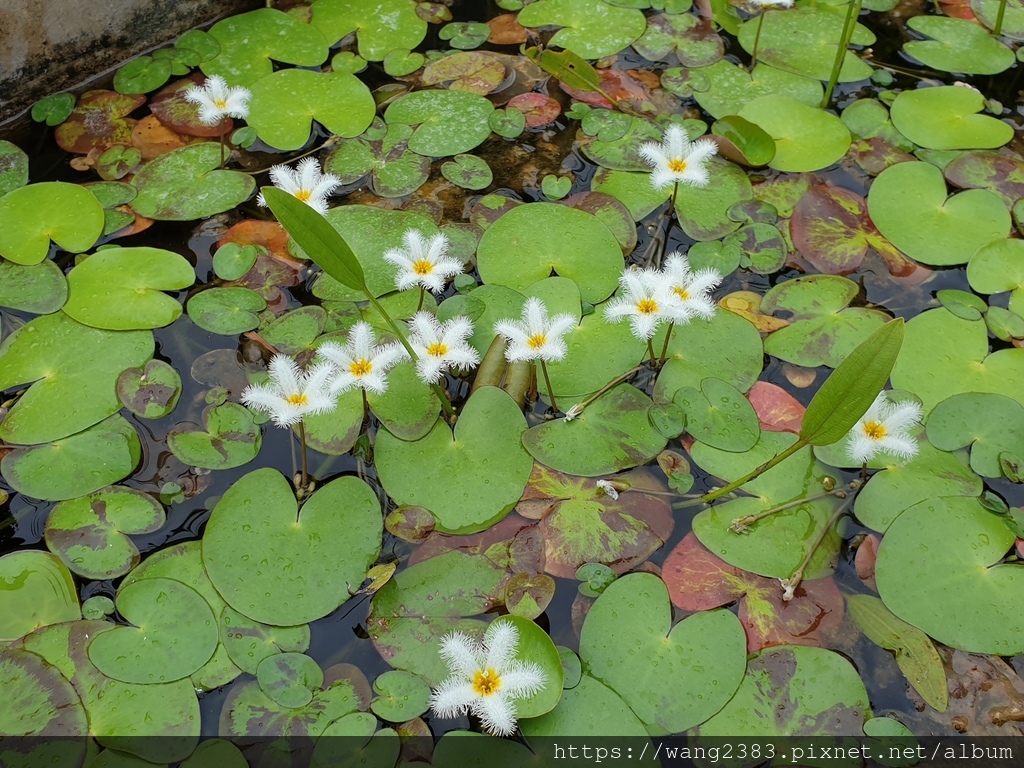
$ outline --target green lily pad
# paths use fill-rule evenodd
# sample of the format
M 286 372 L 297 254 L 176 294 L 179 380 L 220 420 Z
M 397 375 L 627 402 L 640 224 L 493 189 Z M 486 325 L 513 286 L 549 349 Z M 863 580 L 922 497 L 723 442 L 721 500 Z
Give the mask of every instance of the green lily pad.
M 710 24 L 691 14 L 658 14 L 647 18 L 647 28 L 641 37 L 633 43 L 633 47 L 644 57 L 653 61 L 663 60 L 674 51 L 681 64 L 686 67 L 705 67 L 721 59 L 724 53 L 724 44 L 720 36 L 715 33 Z
M 599 115 L 605 114 L 607 110 L 593 110 L 584 117 L 583 127 L 598 138 L 594 141 L 583 145 L 583 152 L 588 158 L 602 167 L 617 170 L 650 172 L 650 166 L 638 153 L 644 141 L 660 142 L 663 133 L 662 129 L 650 120 L 620 115 L 624 120 L 605 118 L 599 121 L 595 118 Z M 698 135 L 703 132 L 704 127 L 701 123 L 699 129 L 695 126 L 691 132 L 686 125 L 688 135 Z
M 94 195 L 82 186 L 61 182 L 43 182 L 18 188 L 0 197 L 0 256 L 17 264 L 32 265 L 45 260 L 52 240 L 60 249 L 74 253 L 84 252 L 93 246 L 103 231 L 103 207 Z
M 456 425 L 454 437 L 444 420 L 439 420 L 425 437 L 415 442 L 405 442 L 385 431 L 378 434 L 376 449 L 377 468 L 382 484 L 396 504 L 420 506 L 430 510 L 437 520 L 437 529 L 449 533 L 471 533 L 490 527 L 512 509 L 527 483 L 532 463 L 520 440 L 527 427 L 521 411 L 507 394 L 493 387 L 482 387 L 468 400 Z
M 410 360 L 394 367 L 388 374 L 388 388 L 384 394 L 367 393 L 367 401 L 374 414 L 390 434 L 404 441 L 415 441 L 425 437 L 434 428 L 440 408 L 440 402 L 432 389 L 417 376 L 414 365 Z
M 82 614 L 83 618 L 93 620 L 103 619 L 113 614 L 115 610 L 115 604 L 110 598 L 103 595 L 95 595 L 87 599 L 82 604 Z
M 329 614 L 350 597 L 345 584 L 359 585 L 367 570 L 379 554 L 382 529 L 379 503 L 368 485 L 354 477 L 341 477 L 322 487 L 306 501 L 298 515 L 294 493 L 283 475 L 266 467 L 243 476 L 221 498 L 213 512 L 203 538 L 203 560 L 211 579 L 228 604 L 248 617 L 267 624 L 295 626 Z
M 284 150 L 301 149 L 309 139 L 313 119 L 323 125 L 331 134 L 344 138 L 351 138 L 359 135 L 368 127 L 375 114 L 375 104 L 368 88 L 354 75 L 344 72 L 320 73 L 299 69 L 285 69 L 263 78 L 253 85 L 248 124 L 255 128 L 260 138 L 272 147 Z
M 114 483 L 130 475 L 140 461 L 142 452 L 138 435 L 133 427 L 119 415 L 115 414 L 81 432 L 50 442 L 17 449 L 5 455 L 0 463 L 0 471 L 11 487 L 23 494 L 36 498 L 55 501 L 82 496 Z
M 12 191 L 28 184 L 29 176 L 29 159 L 27 154 L 14 144 L 5 140 L 0 140 L 0 198 Z
M 646 463 L 665 447 L 666 439 L 653 426 L 648 418 L 648 411 L 652 404 L 651 399 L 630 385 L 620 384 L 590 405 L 585 412 L 571 422 L 561 419 L 541 424 L 526 431 L 522 439 L 524 446 L 537 461 L 559 471 L 582 476 L 601 476 Z
M 680 185 L 676 193 L 675 209 L 681 227 L 688 236 L 701 242 L 720 239 L 739 228 L 742 224 L 729 218 L 728 211 L 735 203 L 752 199 L 753 195 L 751 182 L 743 169 L 729 162 L 715 158 L 707 165 L 711 180 L 706 187 Z
M 145 94 L 160 88 L 171 76 L 172 65 L 170 61 L 143 55 L 136 58 L 121 66 L 114 75 L 113 85 L 116 91 L 123 94 Z
M 59 93 L 49 95 L 38 101 L 32 106 L 31 113 L 32 120 L 40 123 L 44 122 L 49 126 L 57 126 L 64 122 L 71 114 L 76 104 L 76 96 L 71 93 Z
M 572 183 L 572 179 L 565 177 L 558 177 L 552 174 L 548 174 L 542 180 L 541 188 L 544 196 L 550 200 L 559 200 L 565 197 L 571 189 Z
M 184 759 L 192 753 L 198 743 L 200 731 L 199 703 L 191 681 L 184 679 L 169 683 L 139 684 L 120 682 L 105 675 L 89 660 L 88 649 L 97 637 L 119 629 L 108 621 L 72 621 L 40 629 L 24 639 L 24 648 L 37 654 L 54 666 L 69 680 L 85 706 L 89 722 L 89 733 L 101 744 L 156 762 L 168 762 Z
M 220 405 L 212 405 L 204 410 L 202 416 L 202 430 L 192 425 L 176 426 L 167 436 L 168 449 L 181 461 L 190 466 L 212 469 L 228 469 L 244 465 L 253 459 L 259 452 L 262 443 L 261 428 L 255 424 L 252 412 L 237 403 L 228 402 Z
M 748 120 L 737 115 L 728 115 L 714 122 L 711 133 L 724 139 L 719 144 L 719 152 L 732 161 L 745 165 L 756 167 L 767 165 L 774 157 L 776 150 L 775 140 L 763 129 Z
M 237 280 L 246 274 L 255 265 L 257 258 L 260 254 L 255 245 L 243 245 L 234 242 L 230 242 L 218 248 L 213 257 L 213 266 L 215 274 L 222 279 L 228 281 Z
M 527 126 L 527 119 L 524 113 L 514 106 L 509 106 L 504 109 L 497 109 L 489 115 L 488 122 L 491 130 L 502 137 L 511 139 L 520 136 Z
M 308 447 L 327 455 L 339 456 L 348 453 L 361 434 L 364 417 L 363 401 L 360 389 L 351 389 L 337 397 L 334 409 L 324 413 L 304 416 L 303 422 Z M 389 391 L 394 385 L 394 370 L 389 376 Z M 430 425 L 436 417 L 436 411 L 431 415 Z
M 485 95 L 496 89 L 506 78 L 506 70 L 504 64 L 498 59 L 483 53 L 475 52 L 458 52 L 432 62 L 424 69 L 421 80 L 424 85 L 435 85 L 446 82 L 449 89 Z M 490 27 L 482 24 L 485 28 L 485 35 L 490 33 Z
M 80 766 L 85 762 L 89 731 L 85 709 L 75 690 L 59 671 L 35 654 L 25 650 L 3 648 L 0 652 L 0 684 L 8 695 L 0 727 L 5 734 L 13 738 L 46 736 L 26 755 L 18 755 L 27 745 L 11 745 L 11 751 L 4 751 L 5 763 L 10 767 L 46 764 Z
M 820 106 L 823 94 L 822 85 L 815 80 L 761 63 L 757 64 L 750 73 L 735 64 L 722 60 L 691 74 L 690 78 L 699 77 L 705 81 L 700 89 L 695 88 L 694 97 L 700 106 L 716 118 L 737 114 L 749 103 L 757 98 L 769 95 L 783 95 L 788 96 L 811 108 Z
M 490 102 L 481 96 L 463 91 L 432 90 L 411 92 L 401 97 L 388 106 L 383 118 L 390 124 L 403 124 L 417 127 L 408 141 L 409 149 L 427 157 L 442 157 L 468 152 L 483 142 L 491 133 L 488 118 L 495 108 Z
M 66 278 L 60 269 L 53 261 L 45 260 L 37 264 L 26 266 L 7 261 L 0 261 L 0 306 L 36 314 L 48 314 L 57 311 L 67 299 L 68 290 Z
M 615 289 L 623 267 L 621 251 L 614 236 L 601 220 L 583 211 L 551 203 L 531 203 L 519 206 L 505 214 L 486 230 L 479 244 L 477 257 L 481 280 L 486 283 L 507 286 L 521 291 L 529 285 L 550 275 L 552 271 L 577 283 L 582 300 L 595 303 L 607 298 Z M 537 238 L 541 231 L 545 237 Z
M 133 210 L 140 215 L 153 219 L 182 221 L 202 218 L 232 209 L 251 195 L 255 189 L 255 181 L 250 175 L 237 171 L 217 170 L 221 163 L 221 148 L 214 142 L 203 142 L 182 147 L 162 155 L 146 165 L 133 177 L 132 184 L 139 192 L 132 204 Z
M 1003 476 L 999 456 L 1006 452 L 1024 456 L 1024 406 L 1004 395 L 977 393 L 965 393 L 947 398 L 933 409 L 928 420 L 928 439 L 937 449 L 953 451 L 965 446 L 970 447 L 972 469 L 982 477 L 997 478 Z
M 89 658 L 103 674 L 123 682 L 145 684 L 171 682 L 187 677 L 204 665 L 212 656 L 218 644 L 218 633 L 216 620 L 206 601 L 194 590 L 182 583 L 171 579 L 147 578 L 124 586 L 118 591 L 117 604 L 118 612 L 136 627 L 120 626 L 93 639 L 89 646 Z
M 900 92 L 892 104 L 890 110 L 892 122 L 900 132 L 919 146 L 939 150 L 993 148 L 1006 144 L 1013 137 L 1013 127 L 993 117 L 978 114 L 985 106 L 985 98 L 974 89 L 951 86 L 940 86 Z
M 444 25 L 438 35 L 440 39 L 450 41 L 451 47 L 463 50 L 472 50 L 486 42 L 490 34 L 490 28 L 487 24 L 480 22 L 455 22 Z
M 830 520 L 837 503 L 832 498 L 818 499 L 793 506 L 753 523 L 742 536 L 731 528 L 733 520 L 820 493 L 822 480 L 830 474 L 828 468 L 814 460 L 810 448 L 805 448 L 743 486 L 744 491 L 754 495 L 718 504 L 699 513 L 693 520 L 693 531 L 702 544 L 730 565 L 770 578 L 788 578 L 800 565 Z M 739 478 L 795 443 L 796 436 L 786 432 L 763 432 L 754 448 L 745 453 L 725 452 L 696 442 L 690 450 L 695 463 L 708 474 L 728 482 Z M 821 578 L 830 574 L 841 540 L 833 527 L 813 555 L 804 575 L 808 579 Z
M 1013 239 L 1003 239 L 994 241 L 981 247 L 971 258 L 967 268 L 967 276 L 972 288 L 979 293 L 992 294 L 1010 291 L 1009 309 L 1019 314 L 1024 308 L 1024 241 Z
M 844 25 L 845 9 L 835 9 L 831 6 L 804 6 L 782 12 L 770 12 L 764 15 L 758 50 L 759 59 L 776 68 L 824 81 L 829 80 Z M 838 79 L 840 83 L 867 80 L 873 70 L 851 50 L 846 52 Z M 744 50 L 751 53 L 761 17 L 753 17 L 740 27 L 738 38 Z M 851 43 L 858 46 L 872 45 L 876 37 L 864 26 L 858 23 L 854 28 Z
M 721 378 L 741 392 L 747 391 L 757 379 L 762 369 L 764 352 L 760 335 L 752 323 L 730 311 L 718 311 L 711 321 L 696 319 L 687 324 L 676 326 L 671 337 L 668 350 L 668 359 L 657 379 L 653 396 L 656 402 L 669 402 L 674 394 L 682 387 L 700 388 L 702 380 L 709 377 Z
M 385 73 L 396 78 L 412 74 L 423 66 L 425 59 L 423 54 L 400 48 L 389 51 L 384 57 L 383 64 Z
M 149 495 L 134 489 L 114 486 L 76 499 L 61 502 L 54 507 L 47 519 L 45 533 L 46 546 L 61 558 L 70 570 L 86 578 L 99 580 L 119 577 L 131 570 L 140 560 L 139 551 L 127 534 L 140 535 L 160 530 L 166 520 L 163 507 Z
M 878 551 L 875 574 L 880 596 L 893 613 L 946 645 L 970 652 L 1012 656 L 1024 648 L 1024 600 L 1021 588 L 1024 570 L 1019 564 L 998 564 L 1014 544 L 1014 536 L 998 516 L 991 514 L 976 498 L 948 497 L 922 501 L 904 512 L 889 527 Z
M 696 439 L 715 448 L 731 451 L 744 451 L 754 447 L 760 435 L 758 417 L 749 401 L 731 384 L 716 378 L 706 378 L 701 382 L 700 389 L 685 387 L 676 392 L 672 400 L 684 410 L 686 418 L 686 431 Z
M 969 321 L 957 317 L 945 309 L 940 308 L 922 313 L 907 323 L 903 346 L 891 376 L 892 387 L 912 392 L 922 401 L 925 414 L 929 413 L 938 403 L 950 396 L 966 392 L 1003 394 L 1024 405 L 1024 392 L 1016 383 L 1024 378 L 1024 349 L 1001 349 L 989 355 L 988 334 L 983 320 Z
M 506 574 L 486 557 L 451 551 L 412 566 L 400 572 L 374 595 L 366 628 L 376 650 L 389 665 L 418 675 L 434 686 L 450 675 L 449 669 L 439 654 L 441 636 L 454 630 L 478 636 L 486 629 L 483 621 L 469 618 L 483 613 L 500 604 Z
M 308 648 L 310 640 L 309 625 L 287 626 L 271 626 L 252 620 L 225 604 L 220 615 L 221 640 L 229 657 L 243 671 L 255 675 L 262 661 L 276 654 L 292 652 L 303 652 Z
M 279 351 L 288 355 L 295 356 L 311 348 L 314 341 L 325 329 L 328 313 L 320 306 L 304 306 L 289 311 L 272 321 L 261 330 L 261 336 Z
M 447 179 L 458 186 L 470 190 L 481 190 L 491 185 L 493 181 L 493 174 L 486 161 L 473 155 L 461 154 L 455 156 L 454 161 L 445 162 L 441 168 L 442 175 Z
M 892 124 L 887 107 L 876 99 L 860 98 L 842 109 L 841 118 L 855 138 L 862 139 L 879 138 L 889 145 L 905 152 L 911 152 L 916 149 L 916 145 L 904 137 Z
M 970 7 L 980 22 L 993 31 L 1001 9 L 1003 10 L 1003 23 L 1001 34 L 1005 37 L 1015 40 L 1024 40 L 1024 4 L 1019 0 L 1009 0 L 1004 4 L 997 0 L 972 0 Z
M 648 727 L 656 726 L 670 732 L 679 732 L 703 722 L 720 710 L 740 685 L 746 662 L 746 642 L 743 630 L 736 616 L 724 610 L 707 611 L 690 616 L 672 627 L 672 611 L 667 588 L 659 578 L 650 574 L 631 574 L 617 580 L 604 591 L 587 614 L 580 636 L 580 655 L 584 665 L 584 671 L 614 690 Z M 701 696 L 677 696 L 679 690 L 700 691 Z
M 241 287 L 211 288 L 194 294 L 189 301 L 187 307 L 189 315 L 193 322 L 202 329 L 217 334 L 233 336 L 258 327 L 259 319 L 257 313 L 266 308 L 267 302 L 259 293 L 248 288 Z
M 25 550 L 0 556 L 0 579 L 5 586 L 0 598 L 0 641 L 13 641 L 26 635 L 41 627 L 77 619 L 81 616 L 77 591 L 71 573 L 58 557 L 50 553 L 36 550 Z
M 392 670 L 379 675 L 373 683 L 373 689 L 378 695 L 370 704 L 371 710 L 383 720 L 396 723 L 406 722 L 426 712 L 430 705 L 430 690 L 424 680 L 417 676 L 401 670 Z
M 928 67 L 945 71 L 979 75 L 991 75 L 1003 72 L 1014 64 L 1016 60 L 1012 50 L 995 39 L 976 23 L 965 19 L 923 15 L 910 18 L 907 23 L 910 28 L 933 39 L 925 41 L 911 41 L 904 44 L 904 51 Z
M 556 584 L 553 578 L 545 574 L 532 575 L 522 571 L 515 574 L 506 585 L 504 600 L 507 608 L 511 614 L 534 620 L 544 613 L 553 598 L 556 588 Z
M 313 13 L 311 25 L 320 31 L 331 45 L 353 32 L 357 33 L 358 54 L 368 61 L 382 61 L 391 50 L 399 49 L 414 50 L 426 35 L 427 25 L 417 12 L 416 6 L 405 0 L 382 0 L 378 4 L 370 6 L 358 0 L 317 0 L 312 6 Z
M 191 264 L 179 254 L 158 248 L 137 247 L 133 248 L 109 248 L 98 252 L 80 263 L 68 275 L 69 296 L 63 311 L 84 325 L 111 330 L 126 330 L 154 328 L 168 325 L 180 316 L 183 309 L 177 300 L 165 295 L 162 291 L 183 289 L 191 286 L 195 280 L 195 273 Z
M 338 175 L 343 183 L 350 184 L 370 174 L 371 189 L 379 196 L 391 198 L 409 195 L 420 187 L 430 175 L 430 159 L 408 149 L 408 139 L 413 131 L 408 125 L 396 124 L 389 127 L 382 139 L 373 141 L 363 138 L 340 142 L 338 147 L 329 154 L 325 163 L 325 171 Z
M 643 13 L 635 9 L 615 7 L 599 0 L 540 0 L 529 5 L 521 11 L 518 17 L 519 23 L 527 27 L 554 25 L 563 27 L 549 40 L 547 44 L 573 51 L 583 58 L 596 59 L 616 54 L 641 37 L 647 27 Z
M 263 8 L 222 19 L 210 28 L 209 35 L 221 46 L 217 57 L 202 62 L 201 69 L 208 76 L 221 76 L 232 86 L 251 87 L 274 72 L 272 60 L 304 67 L 316 67 L 328 58 L 330 41 L 314 27 L 289 14 L 270 8 Z
M 668 186 L 658 191 L 650 184 L 650 174 L 612 170 L 599 168 L 593 177 L 591 187 L 593 191 L 610 195 L 621 202 L 628 210 L 634 221 L 640 221 L 660 206 L 670 196 L 671 190 Z
M 985 190 L 967 190 L 947 198 L 946 187 L 942 172 L 930 163 L 908 162 L 895 165 L 882 172 L 873 182 L 868 197 L 868 210 L 876 227 L 894 245 L 910 257 L 925 264 L 944 266 L 966 263 L 980 247 L 995 240 L 1005 238 L 1011 227 L 1009 212 L 998 196 Z
M 970 320 L 976 320 L 982 318 L 990 308 L 982 298 L 973 293 L 956 289 L 944 289 L 936 292 L 936 297 L 943 306 L 959 318 Z
M 309 656 L 299 653 L 280 653 L 269 656 L 259 664 L 256 675 L 261 690 L 282 707 L 291 708 L 303 707 L 312 701 L 314 691 L 323 687 L 324 675 L 318 664 Z
M 845 155 L 851 144 L 851 137 L 848 129 L 838 117 L 822 109 L 808 106 L 789 96 L 776 94 L 761 97 L 750 102 L 740 111 L 739 115 L 764 129 L 776 142 L 776 153 L 768 165 L 778 170 L 792 172 L 803 172 L 819 170 L 832 165 Z
M 700 736 L 715 737 L 742 735 L 749 737 L 797 736 L 804 738 L 819 736 L 862 736 L 864 722 L 871 714 L 868 696 L 861 678 L 851 663 L 839 654 L 821 648 L 785 645 L 764 649 L 748 661 L 746 673 L 736 694 L 720 712 L 697 729 L 698 741 Z
M 643 724 L 621 698 L 609 688 L 589 675 L 582 675 L 576 685 L 564 692 L 558 706 L 548 714 L 520 722 L 520 727 L 527 738 L 544 738 L 558 736 L 606 736 L 611 733 L 621 737 L 647 737 L 647 731 Z
M 116 388 L 119 401 L 135 415 L 147 419 L 157 419 L 169 415 L 174 409 L 181 393 L 182 385 L 180 376 L 175 368 L 161 360 L 149 360 L 143 368 L 128 368 L 117 379 Z

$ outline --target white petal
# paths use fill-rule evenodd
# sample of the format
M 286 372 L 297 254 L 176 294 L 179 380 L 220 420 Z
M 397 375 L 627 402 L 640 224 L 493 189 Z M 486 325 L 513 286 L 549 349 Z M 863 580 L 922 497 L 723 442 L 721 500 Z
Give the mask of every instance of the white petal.
M 518 630 L 512 622 L 498 619 L 491 623 L 484 636 L 484 645 L 487 650 L 485 664 L 486 668 L 492 668 L 502 673 L 514 656 L 519 637 Z
M 690 145 L 689 138 L 686 132 L 680 125 L 673 123 L 666 130 L 663 136 L 663 143 L 666 155 L 671 159 L 684 158 L 690 150 Z
M 696 164 L 702 165 L 718 154 L 718 145 L 714 140 L 707 137 L 703 137 L 698 139 L 692 143 L 687 161 L 687 165 Z
M 437 264 L 444 259 L 448 248 L 448 241 L 446 237 L 443 233 L 439 233 L 426 241 L 426 245 L 425 254 L 430 261 Z
M 527 300 L 524 306 L 522 316 L 528 329 L 527 336 L 537 335 L 539 334 L 546 335 L 547 331 L 546 327 L 548 315 L 546 305 L 538 298 L 532 297 Z
M 346 349 L 336 342 L 332 341 L 321 343 L 317 349 L 317 356 L 334 365 L 336 369 L 335 376 L 346 371 L 353 361 L 352 357 Z
M 423 383 L 432 384 L 439 382 L 441 380 L 443 372 L 447 369 L 447 359 L 423 354 L 417 361 L 416 366 L 417 375 Z
M 450 364 L 454 365 L 462 369 L 468 369 L 479 365 L 480 361 L 480 356 L 473 347 L 459 345 L 458 347 L 453 346 L 449 347 L 449 351 L 446 357 Z
M 427 249 L 427 244 L 425 239 L 420 232 L 411 228 L 405 232 L 403 237 L 409 257 L 413 262 L 423 257 Z
M 573 315 L 566 313 L 561 313 L 550 320 L 550 325 L 547 331 L 546 335 L 550 340 L 555 338 L 559 339 L 573 329 L 577 327 L 577 320 Z
M 669 159 L 665 154 L 661 145 L 655 142 L 646 142 L 639 147 L 638 152 L 640 157 L 653 167 L 667 167 Z
M 440 655 L 451 671 L 467 679 L 471 679 L 475 673 L 482 667 L 482 650 L 477 642 L 462 632 L 451 632 L 441 638 Z
M 241 392 L 240 400 L 247 408 L 270 414 L 274 413 L 283 405 L 284 400 L 273 387 L 267 384 L 255 384 L 247 387 Z
M 285 398 L 302 391 L 302 378 L 300 370 L 296 362 L 286 355 L 276 354 L 272 358 L 268 367 L 271 382 Z
M 541 347 L 534 356 L 539 357 L 547 362 L 556 362 L 564 359 L 567 353 L 567 347 L 564 341 L 560 339 L 549 338 L 546 344 Z
M 385 371 L 376 368 L 368 374 L 357 378 L 357 384 L 364 389 L 379 395 L 383 395 L 387 389 L 387 383 Z
M 532 696 L 542 690 L 547 680 L 546 675 L 536 663 L 528 662 L 514 661 L 509 669 L 502 674 L 503 689 L 512 697 L 525 698 Z
M 446 719 L 450 719 L 466 713 L 478 697 L 470 684 L 458 678 L 454 677 L 444 680 L 431 694 L 431 708 L 435 716 Z
M 375 334 L 371 325 L 363 320 L 355 324 L 350 330 L 348 336 L 349 346 L 348 351 L 353 359 L 368 359 L 372 357 L 375 338 Z
M 877 454 L 880 450 L 879 442 L 865 435 L 861 429 L 855 427 L 850 436 L 850 441 L 848 449 L 848 455 L 855 464 L 863 464 L 867 462 Z
M 917 455 L 919 448 L 917 440 L 909 437 L 895 434 L 891 434 L 878 441 L 878 444 L 883 451 L 893 454 L 901 458 L 907 459 L 912 458 Z
M 502 320 L 495 323 L 494 328 L 494 333 L 503 337 L 511 343 L 516 344 L 525 345 L 529 337 L 529 332 L 521 326 L 518 322 L 511 320 Z
M 376 347 L 372 356 L 371 360 L 374 370 L 386 371 L 403 360 L 409 357 L 407 352 L 401 344 L 396 342 Z
M 676 182 L 676 175 L 666 167 L 656 169 L 652 172 L 650 178 L 652 186 L 657 190 L 660 190 Z
M 473 325 L 471 320 L 465 316 L 460 315 L 452 318 L 446 322 L 443 326 L 439 326 L 439 331 L 442 341 L 448 346 L 457 346 L 464 343 L 473 333 Z
M 484 728 L 491 734 L 497 736 L 510 736 L 516 732 L 515 710 L 509 698 L 500 692 L 484 697 L 477 697 L 471 706 L 471 710 L 479 717 Z
M 652 338 L 658 326 L 662 319 L 658 314 L 650 314 L 636 313 L 631 316 L 630 320 L 632 333 L 640 340 L 646 341 Z
M 897 404 L 887 400 L 887 405 L 884 409 L 885 415 L 883 420 L 886 427 L 890 432 L 904 434 L 911 428 L 919 424 L 923 414 L 921 405 L 912 401 L 907 401 Z

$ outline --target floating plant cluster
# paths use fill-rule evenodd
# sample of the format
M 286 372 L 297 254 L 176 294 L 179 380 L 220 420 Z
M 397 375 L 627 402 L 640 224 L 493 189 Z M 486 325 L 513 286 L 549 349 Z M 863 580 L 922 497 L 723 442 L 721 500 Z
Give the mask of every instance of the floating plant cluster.
M 1024 684 L 1000 658 L 1024 653 L 1024 510 L 1024 165 L 1001 79 L 976 79 L 1021 67 L 1024 13 L 1020 0 L 943 1 L 916 16 L 891 14 L 895 1 L 497 0 L 504 13 L 486 21 L 455 18 L 445 2 L 320 0 L 231 16 L 119 68 L 110 87 L 47 97 L 31 111 L 72 160 L 51 179 L 34 178 L 24 150 L 0 140 L 0 471 L 6 534 L 24 544 L 0 558 L 0 689 L 14 694 L 0 719 L 0 734 L 92 736 L 88 739 L 25 742 L 31 758 L 0 750 L 4 761 L 45 758 L 70 766 L 209 759 L 276 766 L 274 750 L 238 753 L 241 737 L 311 736 L 314 761 L 342 765 L 325 736 L 360 737 L 359 760 L 465 765 L 460 741 L 525 762 L 529 740 L 550 736 L 874 736 L 1020 732 L 964 669 L 981 670 L 1024 699 Z M 872 48 L 881 19 L 903 36 L 897 61 L 879 60 Z M 166 247 L 173 225 L 190 221 L 191 244 Z M 906 704 L 875 717 L 873 696 Z

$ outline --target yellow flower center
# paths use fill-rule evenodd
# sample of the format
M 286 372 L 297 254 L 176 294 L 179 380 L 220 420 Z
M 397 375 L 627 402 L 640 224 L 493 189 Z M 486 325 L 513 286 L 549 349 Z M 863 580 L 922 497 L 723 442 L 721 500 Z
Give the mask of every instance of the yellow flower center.
M 373 366 L 369 360 L 364 358 L 355 360 L 350 364 L 350 371 L 353 376 L 365 376 L 371 373 Z
M 226 109 L 227 105 L 227 101 L 223 99 L 214 100 L 214 105 L 219 109 Z
M 300 189 L 293 194 L 295 198 L 302 202 L 308 202 L 312 195 L 310 190 Z
M 639 301 L 637 305 L 637 309 L 640 314 L 648 315 L 657 313 L 659 308 L 657 302 L 652 299 L 646 298 Z
M 686 171 L 688 166 L 685 160 L 676 158 L 669 161 L 668 166 L 670 171 L 674 173 L 682 173 Z
M 546 336 L 542 334 L 536 334 L 527 339 L 527 344 L 530 348 L 535 350 L 540 348 L 546 344 Z
M 690 299 L 690 294 L 685 288 L 681 287 L 674 287 L 673 292 L 681 299 L 685 301 Z
M 447 346 L 442 343 L 438 342 L 428 346 L 426 351 L 429 356 L 444 357 L 448 352 Z
M 490 696 L 497 692 L 502 685 L 502 681 L 500 676 L 495 669 L 490 668 L 485 670 L 478 670 L 474 675 L 472 685 L 474 692 L 481 696 Z
M 413 263 L 412 268 L 413 272 L 418 275 L 423 276 L 429 275 L 433 270 L 433 265 L 429 260 L 421 259 Z
M 868 437 L 874 440 L 881 440 L 886 436 L 887 431 L 884 425 L 875 421 L 869 421 L 863 425 L 864 434 Z
M 287 401 L 290 405 L 299 406 L 304 406 L 308 405 L 308 397 L 303 393 L 296 393 L 288 396 Z

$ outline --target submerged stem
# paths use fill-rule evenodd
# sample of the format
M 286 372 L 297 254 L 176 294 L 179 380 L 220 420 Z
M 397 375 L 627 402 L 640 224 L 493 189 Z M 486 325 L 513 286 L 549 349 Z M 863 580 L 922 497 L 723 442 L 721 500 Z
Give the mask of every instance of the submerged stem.
M 739 479 L 723 487 L 699 497 L 703 503 L 710 503 L 724 495 L 738 488 L 772 468 L 807 445 L 807 441 L 798 439 L 793 445 Z
M 807 553 L 798 569 L 787 579 L 780 580 L 780 585 L 784 588 L 783 601 L 787 602 L 793 598 L 795 591 L 802 581 L 804 573 L 812 558 L 827 536 L 829 532 L 838 520 L 847 510 L 856 497 L 856 492 L 862 484 L 858 481 L 854 481 L 849 484 L 850 492 L 842 496 L 843 501 L 833 514 L 826 525 L 822 529 L 817 538 Z M 840 496 L 837 492 L 835 495 Z
M 768 10 L 764 10 L 759 17 L 759 19 L 755 35 L 752 52 L 752 56 L 750 68 L 752 72 L 757 63 L 757 57 L 759 46 L 759 41 L 761 34 L 764 18 Z
M 813 501 L 830 496 L 837 496 L 844 499 L 848 491 L 856 491 L 863 483 L 855 480 L 845 486 L 828 490 L 824 492 L 782 504 L 753 515 L 747 515 L 733 520 L 729 528 L 736 533 L 747 533 L 750 526 L 762 519 L 766 518 L 776 513 Z
M 851 0 L 847 12 L 841 37 L 831 71 L 827 88 L 820 108 L 825 109 L 830 103 L 835 86 L 838 82 L 841 70 L 848 48 L 850 44 L 861 8 L 862 0 Z

